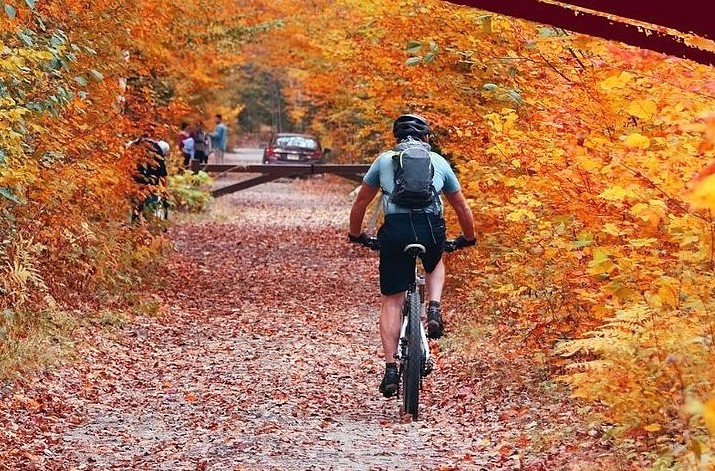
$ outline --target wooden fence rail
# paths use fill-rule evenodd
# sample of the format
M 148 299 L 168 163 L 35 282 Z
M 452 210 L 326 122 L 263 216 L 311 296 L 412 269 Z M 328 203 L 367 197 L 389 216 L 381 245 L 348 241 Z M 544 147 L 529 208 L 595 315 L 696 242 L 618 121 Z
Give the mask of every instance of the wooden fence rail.
M 193 161 L 191 167 L 193 171 L 203 170 L 209 173 L 219 174 L 234 173 L 251 173 L 259 175 L 212 191 L 212 196 L 218 197 L 285 177 L 293 177 L 307 175 L 325 174 L 325 173 L 337 175 L 360 183 L 370 164 L 247 164 L 203 164 Z

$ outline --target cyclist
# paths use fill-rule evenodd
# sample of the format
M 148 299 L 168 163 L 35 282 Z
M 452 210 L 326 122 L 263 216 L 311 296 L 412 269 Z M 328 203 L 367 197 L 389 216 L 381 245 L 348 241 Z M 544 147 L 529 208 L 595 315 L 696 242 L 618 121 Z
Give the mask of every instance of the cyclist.
M 169 153 L 170 147 L 166 141 L 151 139 L 145 135 L 128 143 L 126 147 L 140 146 L 148 151 L 149 157 L 143 153 L 138 156 L 138 162 L 133 177 L 135 182 L 149 189 L 149 195 L 145 197 L 146 191 L 141 192 L 143 200 L 136 204 L 132 212 L 132 221 L 136 220 L 142 212 L 145 207 L 158 202 L 159 198 L 158 192 L 153 188 L 165 186 L 168 173 L 166 163 L 166 159 Z
M 385 373 L 378 390 L 387 398 L 397 394 L 399 376 L 395 360 L 401 324 L 401 312 L 407 289 L 414 278 L 414 259 L 402 249 L 409 243 L 421 243 L 427 250 L 420 257 L 426 273 L 426 290 L 429 297 L 427 312 L 429 337 L 435 339 L 443 335 L 443 323 L 440 302 L 446 274 L 442 255 L 446 246 L 446 232 L 441 198 L 437 196 L 428 208 L 417 210 L 400 207 L 390 202 L 388 197 L 383 198 L 385 219 L 377 234 L 380 246 L 379 278 L 381 295 L 380 332 L 386 364 Z M 409 146 L 423 146 L 429 153 L 434 170 L 432 181 L 436 193 L 444 195 L 456 213 L 463 234 L 454 240 L 453 249 L 476 244 L 472 212 L 463 194 L 457 177 L 444 157 L 432 151 L 429 142 L 431 131 L 426 118 L 415 114 L 403 114 L 394 121 L 392 130 L 397 143 L 393 150 L 381 153 L 375 160 L 364 177 L 350 213 L 349 241 L 368 246 L 370 238 L 361 230 L 367 207 L 381 189 L 386 196 L 393 192 L 395 184 L 394 180 L 393 155 Z

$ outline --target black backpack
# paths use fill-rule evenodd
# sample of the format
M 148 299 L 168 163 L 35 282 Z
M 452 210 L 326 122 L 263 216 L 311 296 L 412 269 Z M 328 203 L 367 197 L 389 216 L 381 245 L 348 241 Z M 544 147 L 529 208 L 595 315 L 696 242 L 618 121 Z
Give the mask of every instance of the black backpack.
M 194 146 L 195 152 L 198 151 L 206 153 L 208 149 L 207 139 L 207 135 L 205 131 L 201 130 L 197 131 L 194 137 L 195 142 Z
M 429 150 L 419 146 L 413 146 L 393 155 L 393 163 L 395 187 L 390 198 L 390 202 L 401 207 L 411 209 L 425 209 L 434 203 L 437 194 L 433 185 L 434 168 L 431 161 Z

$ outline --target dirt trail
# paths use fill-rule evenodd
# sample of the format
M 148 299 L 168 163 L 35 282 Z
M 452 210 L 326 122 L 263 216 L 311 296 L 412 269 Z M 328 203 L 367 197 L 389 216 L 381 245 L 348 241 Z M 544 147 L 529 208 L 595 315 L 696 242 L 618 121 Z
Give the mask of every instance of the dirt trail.
M 400 420 L 396 399 L 384 399 L 376 392 L 383 365 L 379 357 L 376 256 L 344 242 L 350 187 L 328 178 L 272 183 L 220 199 L 202 222 L 176 224 L 170 231 L 176 250 L 165 268 L 156 297 L 167 307 L 161 316 L 136 318 L 111 334 L 99 332 L 80 347 L 81 365 L 69 365 L 40 379 L 31 390 L 5 397 L 3 424 L 20 439 L 27 431 L 22 424 L 32 424 L 33 438 L 21 444 L 2 469 L 95 470 L 367 470 L 598 469 L 572 466 L 568 455 L 579 449 L 575 443 L 594 439 L 585 431 L 577 432 L 568 440 L 547 440 L 551 430 L 569 422 L 570 407 L 534 398 L 537 392 L 523 384 L 503 381 L 504 365 L 465 361 L 454 354 L 438 352 L 436 372 L 425 382 L 421 420 L 413 423 Z

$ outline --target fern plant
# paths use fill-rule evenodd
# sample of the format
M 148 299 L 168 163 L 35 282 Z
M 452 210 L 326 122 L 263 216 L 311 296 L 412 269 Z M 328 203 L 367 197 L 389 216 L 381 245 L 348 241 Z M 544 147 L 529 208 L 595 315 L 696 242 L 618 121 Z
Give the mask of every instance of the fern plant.
M 693 450 L 697 449 L 697 463 L 710 461 L 711 443 L 705 426 L 712 406 L 712 433 L 715 433 L 715 403 L 712 399 L 715 385 L 715 372 L 711 369 L 715 359 L 713 327 L 715 320 L 708 309 L 657 309 L 643 301 L 618 311 L 601 326 L 583 338 L 561 342 L 555 348 L 555 354 L 572 359 L 559 379 L 571 385 L 575 396 L 596 401 L 605 406 L 605 420 L 618 425 L 619 433 L 644 437 L 667 436 L 663 443 L 690 443 L 688 447 L 679 447 L 686 456 L 680 462 L 694 462 Z

